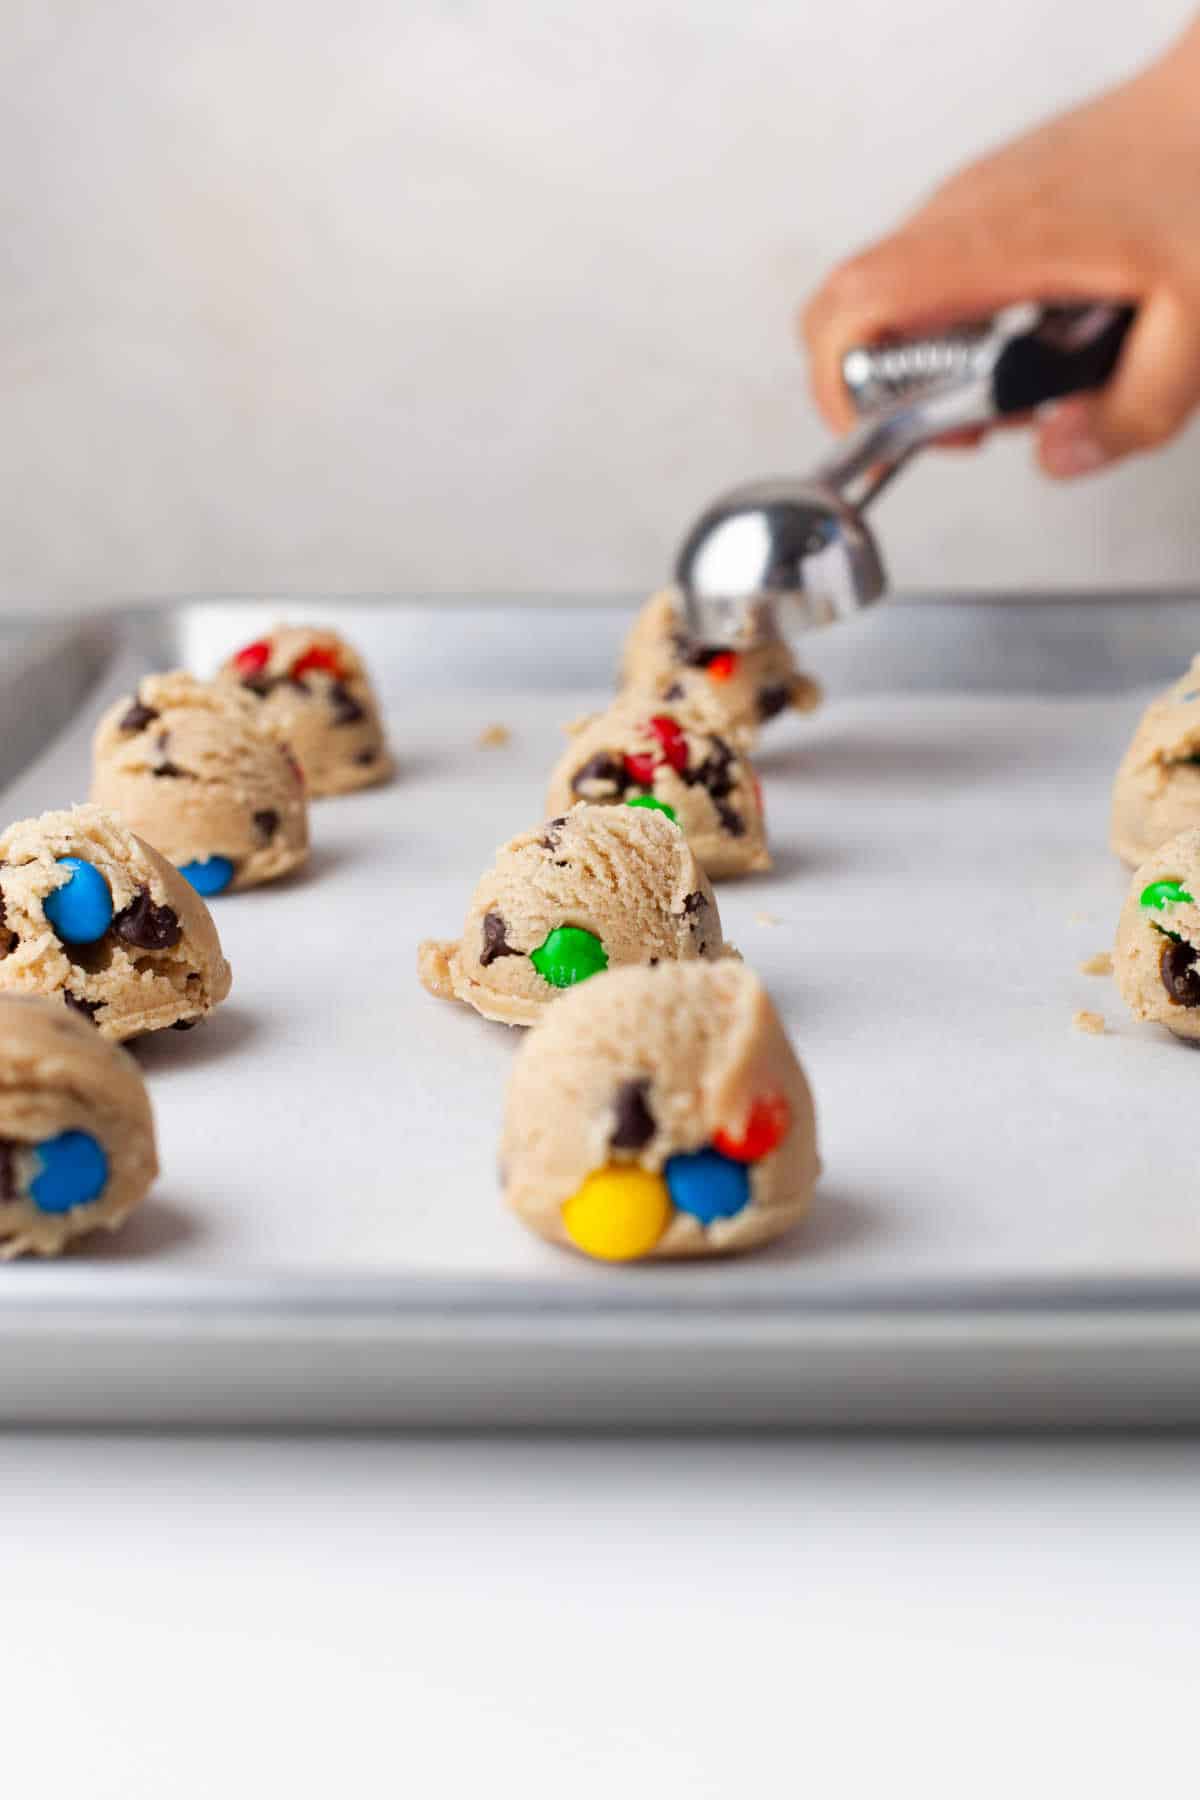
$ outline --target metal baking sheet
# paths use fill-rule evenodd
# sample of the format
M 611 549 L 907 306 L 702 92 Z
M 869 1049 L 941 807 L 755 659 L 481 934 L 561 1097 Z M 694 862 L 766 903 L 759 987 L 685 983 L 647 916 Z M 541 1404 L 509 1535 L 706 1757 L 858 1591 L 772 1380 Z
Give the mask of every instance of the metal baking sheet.
M 11 1421 L 592 1425 L 1154 1423 L 1200 1420 L 1200 1204 L 1189 1125 L 1200 1068 L 1193 1052 L 1125 1016 L 1111 983 L 1079 974 L 1079 961 L 1109 944 L 1126 880 L 1104 843 L 1110 774 L 1146 695 L 1200 647 L 1200 602 L 1153 595 L 1121 600 L 889 604 L 850 627 L 812 638 L 809 661 L 830 689 L 820 714 L 780 724 L 761 750 L 775 872 L 719 888 L 725 931 L 763 975 L 786 1018 L 816 1091 L 825 1174 L 811 1221 L 780 1246 L 740 1262 L 606 1269 L 543 1246 L 505 1214 L 496 1191 L 495 1144 L 514 1035 L 422 993 L 413 972 L 417 939 L 458 930 L 471 888 L 499 841 L 537 821 L 563 721 L 604 701 L 631 605 L 191 602 L 133 612 L 6 650 L 5 711 L 49 739 L 4 791 L 6 819 L 86 797 L 89 731 L 100 708 L 149 669 L 180 661 L 202 673 L 275 616 L 337 617 L 373 663 L 401 765 L 391 786 L 315 806 L 312 867 L 292 881 L 214 902 L 236 981 L 231 999 L 201 1031 L 139 1045 L 158 1120 L 164 1174 L 152 1200 L 123 1233 L 48 1265 L 24 1263 L 0 1271 L 0 1419 Z M 1106 1016 L 1103 1038 L 1072 1031 L 1072 1013 L 1086 1006 Z M 512 731 L 504 748 L 477 747 L 491 722 Z

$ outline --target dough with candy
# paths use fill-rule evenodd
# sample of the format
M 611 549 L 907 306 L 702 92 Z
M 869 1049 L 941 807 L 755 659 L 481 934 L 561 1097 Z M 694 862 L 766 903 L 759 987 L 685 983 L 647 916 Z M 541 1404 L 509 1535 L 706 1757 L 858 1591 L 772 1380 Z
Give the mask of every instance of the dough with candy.
M 616 970 L 570 995 L 539 1022 L 518 1053 L 508 1092 L 500 1153 L 506 1201 L 523 1222 L 544 1238 L 608 1262 L 722 1253 L 759 1245 L 786 1231 L 807 1213 L 819 1171 L 813 1102 L 805 1076 L 759 978 L 739 962 L 688 962 Z
M 143 1199 L 157 1172 L 154 1126 L 145 1084 L 133 1057 L 97 1034 L 84 1018 L 48 1000 L 0 994 L 0 1260 L 26 1253 L 56 1255 L 70 1241 L 96 1229 L 116 1230 Z
M 1137 1018 L 1162 1024 L 1179 1037 L 1200 1041 L 1200 827 L 1179 833 L 1154 852 L 1135 872 L 1120 916 L 1112 969 L 1121 995 Z
M 425 941 L 418 950 L 418 971 L 423 984 L 437 996 L 465 1001 L 488 1019 L 512 1025 L 531 1025 L 565 989 L 619 964 L 714 959 L 728 954 L 713 891 L 681 831 L 661 811 L 635 806 L 604 808 L 581 805 L 504 845 L 475 890 L 460 939 Z
M 331 630 L 278 624 L 264 636 L 243 646 L 224 666 L 220 679 L 238 687 L 257 701 L 262 723 L 278 738 L 289 744 L 301 764 L 311 795 L 320 796 L 342 794 L 380 782 L 390 775 L 393 766 L 376 696 L 361 658 L 341 636 Z
M 1150 704 L 1140 721 L 1117 772 L 1113 787 L 1110 836 L 1113 849 L 1128 865 L 1137 866 L 1179 832 L 1200 824 L 1200 660 L 1198 656 L 1184 675 Z

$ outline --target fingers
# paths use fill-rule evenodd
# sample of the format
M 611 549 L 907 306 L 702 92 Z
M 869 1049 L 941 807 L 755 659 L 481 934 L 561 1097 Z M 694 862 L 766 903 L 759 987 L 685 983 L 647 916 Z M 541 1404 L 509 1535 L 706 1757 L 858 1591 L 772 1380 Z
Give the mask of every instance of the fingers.
M 1094 472 L 1130 454 L 1164 444 L 1179 431 L 1200 403 L 1200 296 L 1189 299 L 1164 290 L 1143 301 L 1114 376 L 1102 391 L 1065 400 L 1047 416 L 1039 428 L 1038 457 L 1043 470 L 1053 477 L 1064 479 Z

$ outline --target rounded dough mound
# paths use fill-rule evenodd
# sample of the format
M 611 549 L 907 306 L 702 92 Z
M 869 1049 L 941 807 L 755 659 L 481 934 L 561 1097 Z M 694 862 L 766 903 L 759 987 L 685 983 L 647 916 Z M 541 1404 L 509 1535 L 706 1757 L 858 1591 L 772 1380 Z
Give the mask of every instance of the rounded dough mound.
M 1179 1037 L 1200 1040 L 1200 860 L 1200 828 L 1192 828 L 1165 843 L 1135 871 L 1120 917 L 1113 960 L 1115 978 L 1121 994 L 1137 1019 L 1161 1023 Z M 1172 883 L 1189 898 L 1173 899 L 1159 891 L 1160 904 L 1142 904 L 1142 896 L 1156 883 Z
M 464 1000 L 491 1021 L 530 1026 L 564 991 L 543 978 L 529 958 L 561 926 L 590 932 L 601 944 L 609 965 L 719 957 L 727 954 L 713 890 L 681 832 L 662 814 L 643 808 L 599 808 L 582 805 L 503 846 L 475 891 L 460 940 L 426 940 L 418 951 L 418 973 L 424 985 L 438 997 Z
M 312 795 L 327 796 L 349 792 L 386 780 L 393 767 L 375 694 L 360 657 L 343 638 L 332 630 L 280 625 L 229 659 L 218 678 L 256 698 L 261 724 L 296 753 Z
M 720 734 L 700 727 L 694 717 L 643 694 L 621 696 L 608 710 L 571 726 L 572 741 L 552 773 L 546 805 L 549 812 L 560 813 L 581 800 L 607 805 L 647 793 L 672 808 L 694 854 L 712 879 L 769 869 L 771 861 L 766 842 L 760 784 L 747 757 Z
M 0 994 L 0 1260 L 26 1253 L 57 1255 L 69 1241 L 97 1229 L 116 1230 L 143 1199 L 158 1171 L 152 1115 L 144 1081 L 131 1055 L 102 1039 L 83 1019 L 46 1000 Z M 29 1190 L 38 1169 L 37 1146 L 66 1132 L 85 1132 L 99 1143 L 107 1159 L 107 1181 L 97 1198 L 62 1213 L 42 1211 Z
M 587 984 L 546 1015 L 518 1053 L 508 1092 L 501 1151 L 506 1200 L 523 1222 L 552 1243 L 572 1245 L 562 1209 L 598 1171 L 634 1168 L 661 1174 L 674 1156 L 706 1150 L 727 1135 L 744 1143 L 750 1120 L 765 1106 L 780 1124 L 775 1147 L 748 1164 L 749 1200 L 736 1214 L 704 1223 L 691 1212 L 670 1208 L 662 1234 L 644 1254 L 657 1258 L 739 1251 L 778 1237 L 807 1213 L 819 1171 L 814 1110 L 808 1083 L 759 978 L 738 962 L 691 963 L 615 971 Z
M 119 814 L 124 822 L 178 867 L 220 855 L 234 863 L 233 888 L 245 888 L 283 876 L 305 861 L 309 845 L 307 807 L 300 767 L 287 750 L 259 727 L 255 703 L 235 689 L 202 683 L 180 671 L 147 677 L 134 695 L 126 695 L 103 716 L 94 740 L 93 803 Z
M 90 804 L 11 824 L 0 837 L 0 992 L 54 996 L 91 1018 L 103 1037 L 117 1041 L 172 1026 L 189 1026 L 206 1016 L 229 992 L 232 978 L 211 916 L 202 899 L 172 865 L 113 816 Z M 42 903 L 69 877 L 57 860 L 68 855 L 90 862 L 103 876 L 111 893 L 114 920 L 102 940 L 88 945 L 64 945 L 46 917 Z
M 750 617 L 740 637 L 725 645 L 697 645 L 690 642 L 685 631 L 679 594 L 669 587 L 653 595 L 639 613 L 624 643 L 620 676 L 622 687 L 652 693 L 729 737 L 751 747 L 763 725 L 790 709 L 808 713 L 821 703 L 820 684 L 800 670 L 790 648 L 766 616 Z
M 1200 660 L 1197 656 L 1186 674 L 1152 702 L 1142 717 L 1115 777 L 1112 800 L 1110 840 L 1117 855 L 1130 866 L 1137 866 L 1175 835 L 1200 823 Z

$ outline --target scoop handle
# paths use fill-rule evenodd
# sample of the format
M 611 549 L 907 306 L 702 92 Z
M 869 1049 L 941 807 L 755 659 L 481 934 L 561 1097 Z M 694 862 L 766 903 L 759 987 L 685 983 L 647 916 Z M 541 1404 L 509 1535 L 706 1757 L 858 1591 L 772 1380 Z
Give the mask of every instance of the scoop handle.
M 970 390 L 976 422 L 1021 413 L 1067 395 L 1102 386 L 1113 373 L 1136 311 L 1133 306 L 1104 302 L 1083 302 L 1060 305 L 1025 303 L 1010 307 L 989 319 L 970 322 L 938 334 L 854 348 L 842 359 L 843 379 L 859 413 L 867 417 L 906 401 Z

